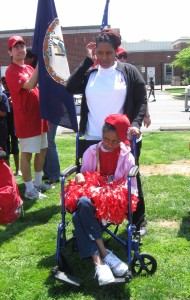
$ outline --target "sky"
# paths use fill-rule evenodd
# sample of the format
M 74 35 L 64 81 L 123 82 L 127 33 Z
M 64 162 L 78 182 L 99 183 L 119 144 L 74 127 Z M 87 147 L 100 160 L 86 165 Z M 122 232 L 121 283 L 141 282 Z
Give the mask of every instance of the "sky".
M 109 11 L 109 23 L 112 28 L 119 28 L 123 40 L 127 42 L 139 42 L 143 40 L 156 41 L 174 41 L 182 37 L 190 37 L 189 12 L 190 4 L 189 0 L 181 0 L 177 3 L 172 0 L 160 0 L 156 1 L 150 0 L 129 0 L 110 0 Z M 101 25 L 106 0 L 54 0 L 55 2 L 57 13 L 62 27 L 73 26 Z M 0 0 L 1 13 L 0 22 L 0 31 L 18 29 L 31 29 L 35 27 L 35 22 L 38 0 Z

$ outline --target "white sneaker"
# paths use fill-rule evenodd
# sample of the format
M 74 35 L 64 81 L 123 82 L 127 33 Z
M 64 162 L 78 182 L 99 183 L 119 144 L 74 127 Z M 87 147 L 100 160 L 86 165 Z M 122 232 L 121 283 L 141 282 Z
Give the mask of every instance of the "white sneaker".
M 24 194 L 25 198 L 27 198 L 32 200 L 36 199 L 40 199 L 40 200 L 47 197 L 48 196 L 44 195 L 39 191 L 35 188 L 33 190 L 29 191 L 30 192 L 25 191 L 25 196 Z
M 98 279 L 99 285 L 105 285 L 111 283 L 115 281 L 115 279 L 112 273 L 112 272 L 108 266 L 109 265 L 99 265 L 97 264 L 95 268 L 95 278 L 97 275 Z
M 35 188 L 39 191 L 44 192 L 48 190 L 54 189 L 55 187 L 55 186 L 45 183 L 42 182 L 42 184 L 38 186 L 35 185 Z
M 14 173 L 15 176 L 22 176 L 22 174 L 20 170 L 19 171 Z
M 103 260 L 103 262 L 109 266 L 115 276 L 121 277 L 128 271 L 128 267 L 126 263 L 122 262 L 119 258 L 114 255 L 111 251 L 107 250 L 108 254 Z

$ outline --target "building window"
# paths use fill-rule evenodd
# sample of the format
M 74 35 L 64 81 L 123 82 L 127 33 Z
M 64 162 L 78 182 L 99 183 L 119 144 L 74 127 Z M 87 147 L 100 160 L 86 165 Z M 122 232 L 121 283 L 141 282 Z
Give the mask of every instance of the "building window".
M 173 71 L 173 67 L 169 64 L 164 64 L 164 84 L 171 84 L 172 82 Z
M 0 77 L 5 76 L 5 72 L 8 67 L 9 66 L 1 66 L 0 69 Z

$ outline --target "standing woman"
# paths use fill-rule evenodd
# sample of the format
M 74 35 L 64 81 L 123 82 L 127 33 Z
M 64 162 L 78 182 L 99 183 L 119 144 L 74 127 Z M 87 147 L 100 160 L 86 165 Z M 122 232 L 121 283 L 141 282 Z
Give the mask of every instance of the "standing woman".
M 112 114 L 126 114 L 131 123 L 130 134 L 136 133 L 138 139 L 140 135 L 140 129 L 147 107 L 147 101 L 146 86 L 142 77 L 137 68 L 130 64 L 126 63 L 124 64 L 116 60 L 116 53 L 118 48 L 121 44 L 121 37 L 119 33 L 112 29 L 105 29 L 96 37 L 96 43 L 91 42 L 86 47 L 87 56 L 84 60 L 68 79 L 66 86 L 67 91 L 73 94 L 82 94 L 81 111 L 79 130 L 88 139 L 101 140 L 101 130 L 107 115 Z M 141 187 L 140 177 L 138 181 L 139 196 L 140 200 L 136 212 L 133 216 L 133 221 L 139 229 L 145 226 L 145 222 L 144 218 L 145 212 L 144 200 Z

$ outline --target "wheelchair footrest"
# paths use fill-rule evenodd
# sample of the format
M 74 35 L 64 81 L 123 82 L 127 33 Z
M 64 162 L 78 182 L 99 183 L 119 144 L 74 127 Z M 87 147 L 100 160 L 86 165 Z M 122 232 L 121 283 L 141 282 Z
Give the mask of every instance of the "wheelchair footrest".
M 122 283 L 126 283 L 125 277 L 121 277 L 119 278 L 115 278 L 115 282 L 114 280 L 113 284 Z
M 124 277 L 115 277 L 115 282 L 113 283 L 128 283 L 132 281 L 132 275 L 131 271 L 128 271 L 125 275 Z
M 76 286 L 80 286 L 81 282 L 81 280 L 79 278 L 69 274 L 65 273 L 66 272 L 57 271 L 56 274 L 54 274 L 55 279 L 59 280 L 59 281 L 68 283 Z

